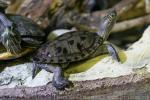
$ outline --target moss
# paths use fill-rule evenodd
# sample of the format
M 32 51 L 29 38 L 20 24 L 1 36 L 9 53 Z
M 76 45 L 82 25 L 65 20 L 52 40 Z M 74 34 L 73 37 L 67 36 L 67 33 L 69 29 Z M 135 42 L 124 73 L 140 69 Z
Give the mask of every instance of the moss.
M 74 63 L 71 64 L 69 68 L 65 70 L 65 73 L 70 74 L 78 73 L 83 72 L 89 69 L 95 64 L 99 61 L 103 59 L 105 56 L 106 58 L 106 55 L 102 55 L 91 59 L 86 60 Z
M 104 58 L 108 56 L 109 55 L 104 54 L 106 55 L 101 55 L 94 58 L 93 58 L 86 60 L 74 63 L 71 64 L 69 68 L 64 71 L 66 76 L 70 75 L 68 74 L 73 74 L 83 72 L 89 69 L 97 63 Z M 127 58 L 124 52 L 123 51 L 122 49 L 119 53 L 119 57 L 121 61 L 121 63 L 124 63 L 125 62 Z
M 121 61 L 119 62 L 124 63 L 127 59 L 127 57 L 124 51 L 122 50 L 120 50 L 118 54 Z

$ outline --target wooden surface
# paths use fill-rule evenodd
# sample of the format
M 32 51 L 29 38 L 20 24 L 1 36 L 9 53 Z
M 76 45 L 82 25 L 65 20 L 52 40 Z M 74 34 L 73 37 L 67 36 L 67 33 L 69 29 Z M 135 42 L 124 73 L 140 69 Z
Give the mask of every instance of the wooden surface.
M 142 95 L 141 93 L 143 93 L 143 95 L 147 96 L 150 91 L 150 83 L 149 85 L 150 79 L 150 75 L 143 75 L 131 74 L 133 75 L 122 76 L 115 78 L 111 78 L 99 79 L 90 81 L 72 82 L 74 83 L 74 87 L 70 89 L 63 91 L 56 91 L 52 86 L 50 82 L 48 85 L 47 85 L 39 87 L 18 87 L 10 89 L 4 89 L 0 90 L 0 99 L 5 100 L 13 99 L 18 100 L 41 100 L 60 99 L 89 99 L 94 98 L 92 99 L 97 99 L 101 98 L 101 100 L 109 100 L 105 98 L 110 98 L 110 100 L 114 99 L 116 100 L 120 100 L 120 98 L 122 98 L 121 100 L 126 97 L 126 99 L 124 100 L 130 100 L 130 95 L 127 94 L 131 94 L 131 98 L 135 98 L 136 95 Z

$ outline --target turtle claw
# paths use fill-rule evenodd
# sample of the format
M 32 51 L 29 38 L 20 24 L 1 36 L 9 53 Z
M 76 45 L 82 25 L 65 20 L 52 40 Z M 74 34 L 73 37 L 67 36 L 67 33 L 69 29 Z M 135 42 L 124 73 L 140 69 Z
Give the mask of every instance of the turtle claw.
M 32 75 L 32 79 L 34 79 L 37 74 L 39 70 L 40 69 L 36 63 L 33 63 Z
M 32 73 L 32 79 L 34 79 L 36 75 L 36 72 L 37 68 L 34 64 L 33 66 Z
M 71 82 L 66 79 L 62 78 L 58 80 L 54 80 L 52 81 L 52 85 L 58 90 L 64 90 L 64 89 L 69 87 L 71 83 Z

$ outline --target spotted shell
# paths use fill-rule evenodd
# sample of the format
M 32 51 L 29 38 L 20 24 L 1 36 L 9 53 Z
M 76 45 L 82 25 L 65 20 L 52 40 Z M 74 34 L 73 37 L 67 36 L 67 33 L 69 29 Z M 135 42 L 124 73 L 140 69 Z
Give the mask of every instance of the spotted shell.
M 92 53 L 94 53 L 99 46 L 102 45 L 103 41 L 104 40 L 95 33 L 83 32 L 72 31 L 74 32 L 69 32 L 62 35 L 58 37 L 53 41 L 52 42 L 48 42 L 42 46 L 42 47 L 38 49 L 33 58 L 34 61 L 45 63 L 64 63 L 78 61 L 88 58 Z

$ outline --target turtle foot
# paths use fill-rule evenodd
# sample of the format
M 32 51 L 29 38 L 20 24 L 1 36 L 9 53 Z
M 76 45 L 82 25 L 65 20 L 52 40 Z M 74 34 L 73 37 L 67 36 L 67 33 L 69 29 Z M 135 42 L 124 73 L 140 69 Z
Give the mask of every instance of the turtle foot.
M 69 87 L 71 83 L 71 82 L 66 79 L 62 78 L 59 78 L 59 80 L 57 79 L 58 80 L 53 80 L 52 83 L 54 87 L 58 90 L 64 90 L 64 89 Z
M 56 67 L 54 71 L 54 74 L 52 82 L 53 86 L 58 90 L 63 90 L 68 87 L 69 87 L 71 82 L 64 78 L 62 71 L 63 70 L 59 67 Z

